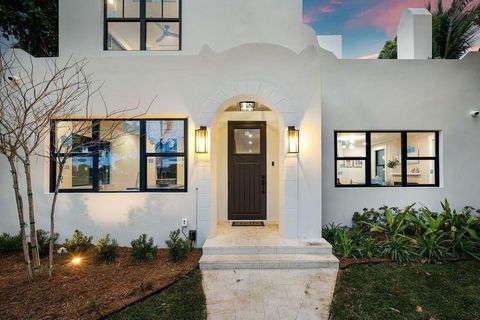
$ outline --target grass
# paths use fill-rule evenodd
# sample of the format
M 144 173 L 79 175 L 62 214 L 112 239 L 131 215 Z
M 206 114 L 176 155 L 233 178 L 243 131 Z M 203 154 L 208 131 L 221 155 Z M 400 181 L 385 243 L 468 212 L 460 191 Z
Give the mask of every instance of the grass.
M 392 263 L 385 263 L 374 265 L 354 265 L 340 272 L 334 298 L 331 307 L 331 320 L 352 319 L 383 319 L 415 319 L 440 320 L 444 319 L 469 320 L 480 319 L 480 262 L 466 261 L 465 262 L 449 263 L 440 265 L 420 264 L 400 265 Z M 424 310 L 420 313 L 415 311 L 418 305 Z
M 206 318 L 206 307 L 205 298 L 202 287 L 201 271 L 196 269 L 186 277 L 180 280 L 176 283 L 157 294 L 152 296 L 121 311 L 108 318 L 113 320 L 156 319 L 201 320 Z

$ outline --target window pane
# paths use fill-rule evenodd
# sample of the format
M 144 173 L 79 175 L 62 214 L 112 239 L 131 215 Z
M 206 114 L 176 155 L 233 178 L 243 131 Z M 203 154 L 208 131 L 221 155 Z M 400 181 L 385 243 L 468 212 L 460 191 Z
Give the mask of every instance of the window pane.
M 140 1 L 138 0 L 124 0 L 124 17 L 127 18 L 138 18 L 140 15 Z M 111 0 L 107 0 L 109 1 Z
M 185 172 L 184 157 L 147 157 L 147 189 L 185 189 Z
M 56 152 L 65 153 L 76 152 L 89 153 L 93 146 L 92 141 L 92 121 L 60 121 L 56 123 L 56 131 L 55 135 L 56 141 Z
M 146 121 L 146 132 L 147 136 L 146 143 L 146 147 L 147 153 L 184 153 L 184 120 L 163 120 L 161 121 Z
M 107 0 L 107 17 L 112 18 L 120 18 L 122 17 L 123 9 L 123 5 L 122 0 Z
M 107 44 L 108 50 L 118 51 L 127 50 L 140 50 L 140 23 L 134 22 L 109 22 L 108 25 L 108 37 Z
M 336 176 L 337 185 L 365 185 L 366 183 L 365 174 L 366 170 L 365 165 L 365 160 L 337 160 L 337 178 Z
M 402 182 L 401 167 L 401 133 L 371 133 L 371 184 L 379 186 L 401 186 Z
M 139 121 L 104 121 L 100 123 L 100 135 L 101 145 L 99 153 L 99 189 L 103 191 L 138 191 L 140 182 L 140 162 L 139 158 L 140 150 L 140 138 Z
M 435 132 L 408 132 L 407 135 L 407 157 L 435 157 L 436 155 L 435 149 L 436 143 L 435 138 Z
M 407 185 L 416 185 L 421 184 L 419 185 L 431 184 L 431 185 L 435 184 L 435 160 L 407 160 Z
M 146 48 L 148 50 L 179 50 L 179 23 L 147 22 Z
M 177 0 L 164 0 L 163 17 L 166 18 L 179 18 L 179 1 Z
M 149 18 L 161 18 L 162 16 L 162 0 L 147 0 L 146 3 L 146 17 Z M 163 0 L 166 1 L 168 0 Z
M 366 133 L 342 133 L 338 132 L 337 135 L 337 157 L 366 157 Z
M 260 129 L 234 129 L 234 146 L 236 154 L 260 154 L 261 150 L 260 141 Z
M 67 159 L 63 169 L 60 186 L 60 189 L 93 189 L 92 177 L 93 159 L 91 156 L 76 156 Z M 59 173 L 59 169 L 57 166 L 57 174 Z

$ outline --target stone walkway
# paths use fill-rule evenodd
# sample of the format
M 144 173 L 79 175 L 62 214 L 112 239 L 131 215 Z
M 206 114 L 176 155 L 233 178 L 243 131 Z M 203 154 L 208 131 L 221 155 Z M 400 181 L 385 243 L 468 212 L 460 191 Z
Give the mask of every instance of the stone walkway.
M 208 320 L 215 320 L 223 319 L 234 320 L 247 319 L 258 320 L 289 320 L 328 319 L 330 305 L 334 291 L 337 273 L 336 269 L 296 270 L 254 270 L 244 269 L 242 270 L 202 270 L 203 278 L 203 286 L 207 301 Z

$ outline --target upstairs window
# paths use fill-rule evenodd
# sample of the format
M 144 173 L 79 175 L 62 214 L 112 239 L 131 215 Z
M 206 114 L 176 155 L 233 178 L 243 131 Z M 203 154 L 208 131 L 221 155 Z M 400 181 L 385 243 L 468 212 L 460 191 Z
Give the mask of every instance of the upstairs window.
M 104 17 L 105 19 L 104 50 L 115 51 L 137 50 L 166 51 L 176 51 L 181 50 L 181 0 L 104 0 Z
M 339 131 L 335 134 L 335 187 L 402 187 L 425 186 L 439 186 L 439 131 Z

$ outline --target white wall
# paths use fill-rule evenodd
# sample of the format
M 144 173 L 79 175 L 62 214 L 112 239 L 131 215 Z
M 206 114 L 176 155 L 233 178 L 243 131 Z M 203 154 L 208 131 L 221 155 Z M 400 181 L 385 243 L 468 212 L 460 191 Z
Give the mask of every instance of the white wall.
M 440 209 L 440 202 L 446 197 L 457 209 L 469 205 L 480 208 L 480 172 L 477 164 L 480 157 L 480 121 L 469 116 L 469 111 L 480 105 L 480 53 L 474 53 L 462 60 L 430 60 L 426 61 L 378 60 L 365 61 L 353 60 L 335 60 L 326 55 L 322 58 L 322 72 L 323 194 L 323 224 L 331 222 L 349 224 L 353 213 L 364 208 L 377 208 L 384 205 L 404 207 L 414 202 L 425 205 L 435 210 Z M 440 148 L 441 176 L 441 187 L 389 188 L 334 188 L 334 130 L 363 130 L 441 130 Z
M 298 53 L 308 46 L 316 44 L 315 31 L 303 23 L 303 13 L 302 0 L 244 0 L 240 1 L 232 0 L 182 0 L 182 52 L 104 52 L 103 47 L 103 0 L 61 0 L 59 8 L 59 46 L 60 54 L 64 56 L 72 53 L 79 56 L 148 55 L 154 56 L 197 54 L 205 44 L 217 52 L 221 52 L 245 43 L 267 43 L 285 46 Z
M 342 59 L 343 57 L 343 42 L 342 35 L 318 35 L 317 38 L 320 47 L 324 49 L 333 53 L 338 59 Z

